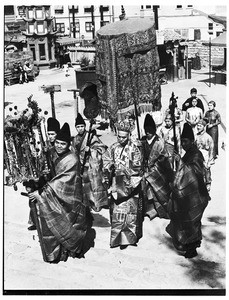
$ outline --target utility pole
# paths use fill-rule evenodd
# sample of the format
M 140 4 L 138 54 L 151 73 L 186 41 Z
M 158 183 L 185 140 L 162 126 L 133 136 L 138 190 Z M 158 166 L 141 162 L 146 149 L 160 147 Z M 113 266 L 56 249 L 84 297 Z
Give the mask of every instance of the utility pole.
M 75 12 L 74 5 L 72 5 L 72 14 L 73 28 L 73 37 L 76 38 L 76 34 L 75 19 Z
M 103 25 L 104 20 L 103 13 L 103 5 L 100 5 L 100 26 L 101 28 L 104 24 Z
M 158 11 L 159 5 L 153 5 L 153 9 L 155 22 L 155 29 L 158 30 L 159 29 L 158 18 Z
M 211 87 L 211 36 L 209 36 L 209 87 Z
M 94 40 L 95 36 L 95 30 L 94 15 L 94 5 L 91 5 L 91 14 L 92 28 L 92 37 Z

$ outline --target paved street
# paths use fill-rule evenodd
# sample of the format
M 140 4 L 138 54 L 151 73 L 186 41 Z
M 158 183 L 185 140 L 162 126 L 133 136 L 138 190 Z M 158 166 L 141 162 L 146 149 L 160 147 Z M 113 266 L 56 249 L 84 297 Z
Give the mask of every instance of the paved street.
M 198 290 L 211 291 L 218 291 L 226 287 L 225 273 L 226 239 L 226 151 L 221 148 L 222 143 L 226 144 L 226 85 L 212 83 L 209 87 L 207 70 L 192 71 L 192 78 L 162 85 L 162 102 L 163 110 L 167 108 L 172 91 L 178 98 L 178 107 L 190 96 L 190 88 L 196 87 L 199 95 L 207 110 L 207 101 L 216 100 L 216 109 L 221 114 L 222 124 L 219 129 L 219 157 L 212 167 L 212 188 L 210 193 L 211 199 L 203 217 L 203 238 L 201 248 L 198 248 L 198 256 L 192 259 L 187 259 L 177 253 L 173 246 L 170 238 L 165 230 L 169 220 L 157 219 L 152 220 L 145 219 L 143 229 L 143 237 L 139 242 L 137 247 L 129 247 L 123 250 L 118 248 L 110 249 L 109 244 L 110 233 L 109 212 L 104 209 L 98 213 L 94 213 L 94 223 L 88 239 L 91 247 L 85 255 L 85 259 L 73 259 L 54 265 L 43 262 L 40 248 L 36 231 L 27 231 L 27 224 L 29 213 L 28 199 L 19 194 L 25 189 L 18 183 L 18 191 L 14 191 L 13 187 L 4 186 L 4 289 L 10 292 L 14 290 L 25 290 L 36 294 L 38 290 L 53 290 L 58 294 L 58 290 L 70 290 L 70 293 L 96 293 L 115 294 L 122 290 L 121 295 L 128 291 L 138 294 L 168 293 L 172 295 L 174 290 L 178 291 L 189 290 L 198 294 Z M 63 70 L 55 69 L 41 70 L 40 75 L 32 82 L 5 87 L 5 101 L 12 102 L 11 106 L 17 106 L 19 110 L 26 108 L 28 97 L 33 93 L 33 99 L 37 101 L 40 108 L 49 112 L 47 117 L 51 116 L 50 101 L 50 96 L 38 88 L 43 85 L 56 84 L 61 84 L 61 92 L 55 93 L 56 116 L 62 125 L 66 120 L 70 124 L 72 135 L 76 134 L 74 126 L 74 116 L 73 93 L 67 90 L 76 88 L 76 84 L 74 68 L 71 68 L 69 77 L 65 77 Z M 110 130 L 104 132 L 99 132 L 103 141 L 108 145 L 117 139 Z M 4 112 L 6 116 L 9 105 Z

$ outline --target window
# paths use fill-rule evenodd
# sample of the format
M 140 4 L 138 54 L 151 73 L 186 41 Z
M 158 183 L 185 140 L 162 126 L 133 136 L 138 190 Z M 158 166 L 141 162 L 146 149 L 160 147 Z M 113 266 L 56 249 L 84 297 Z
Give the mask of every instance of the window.
M 74 10 L 72 7 L 73 6 L 68 6 L 69 10 L 69 13 L 74 13 L 72 12 L 77 13 L 79 12 L 79 10 L 78 6 L 74 6 Z
M 65 24 L 63 23 L 56 23 L 56 31 L 63 33 L 65 32 Z
M 63 14 L 64 12 L 64 7 L 61 5 L 58 5 L 54 6 L 54 13 L 57 14 Z
M 84 7 L 84 13 L 91 13 L 92 9 L 91 7 Z
M 37 9 L 36 12 L 36 18 L 38 19 L 42 19 L 43 17 L 43 11 L 41 9 Z
M 14 15 L 14 6 L 10 5 L 8 6 L 4 6 L 4 14 L 7 15 Z
M 32 10 L 28 10 L 28 17 L 29 19 L 33 19 L 34 17 L 34 11 Z
M 141 9 L 144 9 L 144 7 L 145 6 L 141 5 Z
M 80 23 L 79 22 L 75 22 L 75 32 L 80 32 Z M 70 29 L 72 33 L 73 31 L 73 23 L 70 23 Z
M 30 33 L 34 33 L 34 24 L 28 24 L 28 32 Z
M 182 9 L 182 5 L 177 5 L 176 8 L 178 9 Z
M 150 5 L 146 5 L 146 9 L 152 9 L 152 6 Z
M 103 12 L 109 12 L 109 6 L 103 6 Z
M 92 22 L 85 22 L 85 28 L 86 32 L 92 32 L 93 28 Z
M 44 26 L 43 22 L 38 22 L 37 25 L 37 32 L 40 33 L 44 33 Z
M 52 60 L 53 59 L 52 54 L 52 43 L 50 42 L 48 42 L 48 50 L 49 60 Z
M 39 44 L 39 50 L 40 60 L 46 60 L 45 48 L 45 44 Z
M 208 30 L 213 30 L 213 23 L 208 23 Z
M 193 8 L 193 5 L 187 5 L 187 8 Z
M 25 9 L 26 8 L 22 6 L 18 6 L 18 12 L 19 16 L 26 16 Z
M 36 60 L 35 49 L 35 44 L 29 44 L 30 51 L 32 51 L 33 55 L 33 60 Z
M 201 33 L 200 29 L 194 29 L 194 40 L 196 41 L 197 40 L 201 40 Z

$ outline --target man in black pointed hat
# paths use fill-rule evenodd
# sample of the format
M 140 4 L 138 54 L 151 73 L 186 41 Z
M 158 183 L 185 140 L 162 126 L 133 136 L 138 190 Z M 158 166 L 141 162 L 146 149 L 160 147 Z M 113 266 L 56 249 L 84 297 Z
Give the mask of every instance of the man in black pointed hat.
M 50 117 L 49 119 L 48 117 L 47 124 L 47 130 L 48 140 L 52 147 L 53 146 L 54 146 L 55 141 L 57 133 L 58 133 L 60 129 L 60 125 L 59 121 L 55 118 Z
M 49 179 L 54 176 L 54 172 L 53 161 L 55 157 L 56 153 L 54 145 L 55 144 L 55 140 L 57 135 L 60 130 L 60 124 L 58 120 L 56 118 L 50 117 L 47 121 L 47 135 L 48 139 L 46 142 L 46 146 L 42 151 L 40 157 L 41 168 L 44 176 L 42 185 L 44 182 L 44 177 L 46 178 L 49 177 Z M 36 230 L 36 228 L 33 216 L 31 212 L 32 211 L 30 211 L 28 223 L 28 230 Z M 26 183 L 25 184 L 28 188 L 30 184 Z M 39 186 L 41 183 L 42 179 L 40 179 L 40 181 Z
M 142 147 L 143 155 L 144 173 L 143 186 L 145 206 L 145 216 L 148 216 L 151 220 L 157 217 L 164 218 L 168 218 L 167 208 L 167 204 L 169 200 L 169 196 L 171 191 L 170 184 L 173 178 L 173 170 L 169 158 L 169 154 L 166 149 L 164 140 L 159 137 L 156 133 L 156 126 L 153 117 L 148 113 L 145 118 L 144 125 L 145 135 L 142 139 Z
M 103 183 L 102 166 L 102 156 L 106 150 L 107 146 L 103 144 L 97 135 L 94 129 L 89 133 L 86 129 L 86 124 L 81 114 L 79 112 L 75 121 L 75 126 L 77 133 L 72 142 L 72 151 L 78 155 L 80 159 L 81 172 L 83 185 L 83 196 L 85 203 L 88 207 L 92 207 L 96 211 L 100 211 L 102 207 L 107 205 L 108 201 L 107 190 Z
M 53 263 L 57 263 L 62 260 L 66 261 L 68 257 L 82 257 L 83 253 L 83 243 L 87 228 L 86 217 L 86 208 L 83 203 L 82 194 L 82 183 L 80 173 L 80 165 L 78 156 L 69 150 L 71 139 L 70 129 L 68 123 L 65 123 L 57 134 L 55 143 L 56 159 L 54 160 L 55 174 L 56 174 L 45 186 L 34 192 L 29 194 L 31 202 L 35 199 L 39 208 L 39 214 L 42 237 L 43 235 L 42 241 L 44 246 L 47 262 Z
M 171 219 L 170 223 L 165 230 L 171 235 L 175 248 L 179 251 L 184 251 L 185 258 L 191 258 L 197 256 L 196 248 L 200 246 L 202 237 L 201 226 L 201 221 L 203 213 L 210 199 L 204 180 L 204 159 L 202 153 L 198 149 L 194 142 L 194 134 L 191 126 L 185 122 L 181 136 L 181 145 L 186 152 L 180 161 L 175 177 L 170 201 L 168 205 L 168 211 Z

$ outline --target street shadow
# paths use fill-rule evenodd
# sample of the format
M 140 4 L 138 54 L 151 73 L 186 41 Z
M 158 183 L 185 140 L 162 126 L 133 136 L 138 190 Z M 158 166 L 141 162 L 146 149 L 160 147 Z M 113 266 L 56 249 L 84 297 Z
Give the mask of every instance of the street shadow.
M 209 77 L 205 79 L 201 80 L 198 80 L 198 82 L 202 82 L 208 85 L 209 86 L 211 85 L 209 84 L 214 85 L 224 85 L 225 87 L 226 83 L 225 80 L 221 79 L 218 78 L 219 75 L 215 74 L 212 74 L 210 78 Z M 207 73 L 206 76 L 208 75 Z
M 93 219 L 94 217 L 93 223 L 93 227 L 110 227 L 111 225 L 108 219 L 101 215 L 97 213 L 98 214 L 94 214 L 93 212 Z
M 225 270 L 222 266 L 222 264 L 212 261 L 207 261 L 203 259 L 196 258 L 191 260 L 190 259 L 191 265 L 191 267 L 187 265 L 188 269 L 186 272 L 187 276 L 189 276 L 192 281 L 197 282 L 202 282 L 206 284 L 212 288 L 223 289 L 226 287 L 219 281 L 221 280 L 225 280 Z
M 209 78 L 201 80 L 198 80 L 198 82 L 200 82 L 204 83 L 208 86 L 210 87 L 210 83 L 212 85 L 214 82 L 214 80 L 211 76 L 210 80 Z
M 207 242 L 213 244 L 211 245 L 216 244 L 218 246 L 219 246 L 224 250 L 226 247 L 225 242 L 226 244 L 226 237 L 224 233 L 223 235 L 223 233 L 215 229 L 210 232 L 210 236 L 209 234 L 207 235 L 203 234 L 203 239 Z M 202 226 L 203 228 L 206 226 Z
M 73 107 L 73 102 L 71 101 L 63 101 L 65 102 L 61 102 L 57 104 L 56 103 L 56 108 L 72 107 Z
M 217 224 L 218 225 L 226 225 L 226 217 L 214 216 L 210 217 L 207 218 L 209 222 L 213 222 Z
M 226 272 L 225 269 L 225 264 L 216 262 L 211 260 L 207 260 L 207 256 L 208 252 L 206 252 L 206 260 L 198 256 L 192 259 L 188 259 L 184 258 L 184 261 L 178 261 L 179 265 L 185 269 L 185 274 L 189 277 L 192 282 L 202 282 L 212 288 L 225 289 L 225 286 L 221 283 L 225 281 Z M 224 252 L 226 241 L 226 235 L 219 230 L 217 230 L 215 226 L 212 230 L 210 226 L 210 232 L 203 234 L 203 239 L 208 248 L 209 254 L 211 250 L 212 252 L 217 251 L 216 247 L 220 247 Z M 171 251 L 175 252 L 179 256 L 184 256 L 184 252 L 180 252 L 176 250 L 174 246 L 171 238 L 167 232 L 166 235 L 161 235 L 159 234 L 155 237 L 162 243 Z M 224 225 L 225 221 L 223 217 L 215 216 L 208 219 L 220 225 Z M 206 226 L 202 226 L 203 229 Z M 198 253 L 198 247 L 197 250 Z

